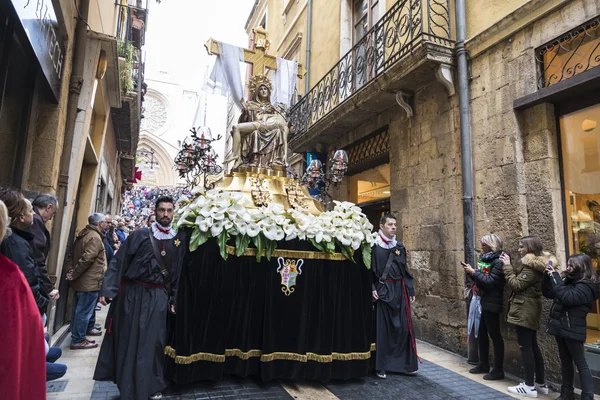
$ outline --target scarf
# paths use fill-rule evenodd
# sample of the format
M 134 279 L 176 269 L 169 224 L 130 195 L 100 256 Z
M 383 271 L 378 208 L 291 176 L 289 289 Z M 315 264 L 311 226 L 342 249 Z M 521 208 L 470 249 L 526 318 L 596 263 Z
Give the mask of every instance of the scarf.
M 379 230 L 378 235 L 376 239 L 376 244 L 381 247 L 387 249 L 391 249 L 396 247 L 397 245 L 396 237 L 395 235 L 390 239 L 385 236 L 381 230 Z
M 172 222 L 168 227 L 164 227 L 160 225 L 156 222 L 154 222 L 151 226 L 152 231 L 154 236 L 157 240 L 167 240 L 172 239 L 177 235 L 177 231 L 172 228 Z

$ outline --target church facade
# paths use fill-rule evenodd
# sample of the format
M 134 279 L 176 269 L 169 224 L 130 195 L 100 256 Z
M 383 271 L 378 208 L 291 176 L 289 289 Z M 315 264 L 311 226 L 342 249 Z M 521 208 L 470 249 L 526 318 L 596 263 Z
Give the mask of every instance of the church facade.
M 147 79 L 148 91 L 145 97 L 145 108 L 140 130 L 140 139 L 136 156 L 136 164 L 142 175 L 142 179 L 137 184 L 142 185 L 164 187 L 173 187 L 185 184 L 185 181 L 180 179 L 176 171 L 173 167 L 173 161 L 180 150 L 183 142 L 189 134 L 189 130 L 193 125 L 200 101 L 199 92 L 182 87 L 170 73 L 164 70 L 149 74 Z
M 466 1 L 466 50 L 469 56 L 470 86 L 468 90 L 472 154 L 462 154 L 456 62 L 455 11 L 451 2 L 432 0 L 335 0 L 269 2 L 257 0 L 245 28 L 263 27 L 269 32 L 270 54 L 297 60 L 307 68 L 305 79 L 298 81 L 299 100 L 291 110 L 295 132 L 290 141 L 291 163 L 301 168 L 310 156 L 324 159 L 337 149 L 345 149 L 349 156 L 348 175 L 333 197 L 358 203 L 374 221 L 382 212 L 391 211 L 398 217 L 398 235 L 407 249 L 409 267 L 414 276 L 417 299 L 414 307 L 415 327 L 419 338 L 450 350 L 467 355 L 463 262 L 465 253 L 461 158 L 471 156 L 475 242 L 486 233 L 496 233 L 503 238 L 506 250 L 516 259 L 519 240 L 524 235 L 539 235 L 548 251 L 555 252 L 563 265 L 569 254 L 585 252 L 598 264 L 600 257 L 600 189 L 596 175 L 600 169 L 600 131 L 596 123 L 600 118 L 600 100 L 593 93 L 600 85 L 600 69 L 597 60 L 600 37 L 600 3 L 595 0 L 554 1 L 536 0 L 514 0 L 494 3 L 482 10 L 475 1 Z M 502 331 L 506 341 L 506 370 L 519 375 L 520 353 L 512 327 L 505 324 Z M 539 338 L 551 378 L 556 381 L 560 370 L 553 338 L 540 330 Z M 594 341 L 600 329 L 600 305 L 588 316 L 589 338 Z M 546 323 L 549 305 L 545 303 L 542 326 Z

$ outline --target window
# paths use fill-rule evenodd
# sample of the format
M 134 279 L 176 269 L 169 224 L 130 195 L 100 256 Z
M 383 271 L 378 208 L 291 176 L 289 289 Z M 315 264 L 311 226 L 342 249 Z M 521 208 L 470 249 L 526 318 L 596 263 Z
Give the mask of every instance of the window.
M 354 0 L 353 11 L 353 43 L 355 44 L 359 42 L 379 19 L 380 15 L 379 8 L 379 2 L 384 0 Z
M 566 221 L 568 230 L 568 248 L 570 254 L 583 253 L 590 256 L 595 268 L 600 267 L 600 116 L 600 104 L 596 104 L 559 117 L 562 151 L 562 161 L 565 196 Z M 600 303 L 596 300 L 592 311 L 587 317 L 587 327 L 593 329 L 600 330 Z M 600 333 L 588 331 L 588 342 L 600 339 Z

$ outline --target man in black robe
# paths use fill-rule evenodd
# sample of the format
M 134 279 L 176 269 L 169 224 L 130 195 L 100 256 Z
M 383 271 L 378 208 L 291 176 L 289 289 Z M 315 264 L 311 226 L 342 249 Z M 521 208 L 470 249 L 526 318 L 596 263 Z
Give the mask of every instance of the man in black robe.
M 101 381 L 112 381 L 118 385 L 122 400 L 154 399 L 162 397 L 160 392 L 168 386 L 163 374 L 165 361 L 164 352 L 167 340 L 167 311 L 175 312 L 175 298 L 180 268 L 184 257 L 186 244 L 182 232 L 175 231 L 172 227 L 174 204 L 172 197 L 161 197 L 156 200 L 155 211 L 158 220 L 148 228 L 138 229 L 131 234 L 112 260 L 106 273 L 100 293 L 99 301 L 103 304 L 111 303 L 105 327 L 106 331 L 95 370 L 94 379 Z
M 396 241 L 396 218 L 390 214 L 385 214 L 380 221 L 380 228 L 376 242 L 372 249 L 373 297 L 375 303 L 376 321 L 376 374 L 379 378 L 386 379 L 386 371 L 410 374 L 415 373 L 418 368 L 418 359 L 416 351 L 416 344 L 412 327 L 411 312 L 411 304 L 415 299 L 413 278 L 409 272 L 406 263 L 406 250 L 402 244 Z

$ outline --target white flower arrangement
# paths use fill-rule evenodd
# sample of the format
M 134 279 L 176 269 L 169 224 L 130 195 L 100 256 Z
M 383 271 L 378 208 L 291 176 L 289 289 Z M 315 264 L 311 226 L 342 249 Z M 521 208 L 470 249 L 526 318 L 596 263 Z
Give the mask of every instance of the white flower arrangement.
M 236 236 L 236 255 L 241 256 L 252 241 L 257 249 L 257 260 L 260 260 L 264 249 L 268 260 L 276 248 L 278 241 L 295 239 L 308 240 L 320 251 L 333 254 L 337 245 L 345 257 L 354 261 L 354 252 L 361 247 L 364 264 L 369 268 L 371 263 L 371 248 L 375 241 L 376 234 L 372 232 L 373 227 L 359 207 L 349 202 L 334 201 L 335 205 L 334 210 L 325 212 L 315 216 L 304 210 L 289 209 L 285 210 L 281 205 L 275 204 L 259 208 L 248 208 L 248 202 L 241 193 L 224 191 L 220 189 L 213 189 L 199 195 L 192 201 L 178 202 L 177 228 L 191 227 L 190 250 L 195 250 L 211 238 L 216 238 L 223 258 L 227 259 L 226 243 L 232 236 Z

